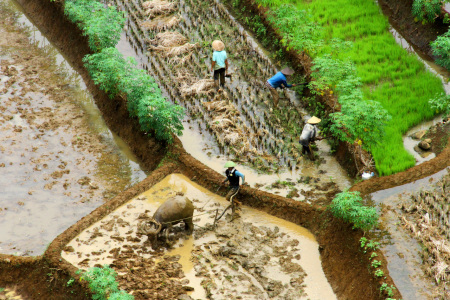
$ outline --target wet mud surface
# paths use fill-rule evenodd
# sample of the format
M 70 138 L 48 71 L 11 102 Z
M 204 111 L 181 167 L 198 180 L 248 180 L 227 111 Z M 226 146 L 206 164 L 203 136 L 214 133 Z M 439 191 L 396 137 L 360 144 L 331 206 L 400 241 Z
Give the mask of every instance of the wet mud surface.
M 146 177 L 136 164 L 132 165 L 124 154 L 114 144 L 112 134 L 105 126 L 98 128 L 92 118 L 92 113 L 87 111 L 82 101 L 91 101 L 86 94 L 80 94 L 79 88 L 63 66 L 56 63 L 58 53 L 49 45 L 41 48 L 30 39 L 26 28 L 20 28 L 16 23 L 20 15 L 13 13 L 9 1 L 0 1 L 0 9 L 2 15 L 0 37 L 0 162 L 2 194 L 0 201 L 0 253 L 13 253 L 23 255 L 40 254 L 56 236 L 84 215 L 133 184 Z
M 232 214 L 228 213 L 213 227 L 216 210 L 220 213 L 228 206 L 228 202 L 188 180 L 185 176 L 175 174 L 167 177 L 147 191 L 141 194 L 83 232 L 68 244 L 63 253 L 63 258 L 80 268 L 85 268 L 109 264 L 118 271 L 121 287 L 132 293 L 136 299 L 174 299 L 180 294 L 192 291 L 191 297 L 197 299 L 336 299 L 321 270 L 317 243 L 311 234 L 303 228 L 247 208 L 241 208 L 232 220 Z M 146 235 L 139 234 L 139 226 L 149 218 L 160 204 L 178 193 L 193 201 L 195 208 L 194 219 L 195 229 L 192 237 L 185 236 L 184 227 L 176 226 L 170 236 L 169 251 L 164 238 L 158 240 L 157 249 L 153 251 Z M 321 286 L 320 292 L 311 286 Z M 306 264 L 306 270 L 302 268 Z

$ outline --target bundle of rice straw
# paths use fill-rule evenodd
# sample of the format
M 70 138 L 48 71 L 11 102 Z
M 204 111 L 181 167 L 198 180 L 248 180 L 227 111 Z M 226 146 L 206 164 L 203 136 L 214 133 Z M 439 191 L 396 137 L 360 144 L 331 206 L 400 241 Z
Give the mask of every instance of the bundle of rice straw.
M 170 64 L 183 65 L 188 61 L 192 59 L 192 54 L 193 54 L 192 52 L 182 57 L 175 56 L 171 58 L 170 58 L 169 62 Z
M 171 13 L 177 9 L 177 4 L 176 2 L 172 2 L 161 0 L 150 0 L 152 1 L 147 1 L 143 3 L 143 7 L 148 18 L 152 18 L 158 15 L 166 15 L 170 13 Z
M 153 45 L 160 45 L 164 47 L 175 47 L 183 45 L 188 41 L 188 39 L 180 33 L 176 31 L 165 31 L 167 32 L 162 32 L 157 34 L 155 38 L 151 40 L 147 40 Z
M 197 48 L 199 48 L 199 44 L 197 43 L 193 44 L 187 43 L 181 46 L 171 48 L 167 54 L 167 56 L 171 57 L 172 56 L 177 56 L 183 54 L 185 54 L 191 52 Z
M 243 141 L 243 136 L 237 132 L 230 132 L 224 136 L 224 141 L 229 144 L 234 145 L 238 143 Z
M 212 130 L 220 132 L 224 131 L 229 128 L 233 125 L 233 121 L 230 121 L 232 120 L 226 118 L 222 118 L 221 116 L 215 118 L 209 123 Z
M 214 87 L 214 80 L 212 79 L 202 79 L 192 84 L 186 83 L 181 85 L 180 91 L 183 96 L 193 95 L 198 94 L 206 94 L 211 91 Z
M 171 57 L 176 56 L 183 54 L 185 54 L 191 52 L 195 49 L 199 47 L 199 43 L 193 44 L 186 43 L 186 44 L 179 46 L 171 47 L 167 47 L 160 45 L 157 46 L 149 45 L 148 49 L 150 50 L 162 52 L 163 55 L 167 57 Z
M 171 16 L 159 16 L 151 20 L 147 20 L 140 23 L 141 27 L 146 29 L 160 31 L 164 30 L 171 29 L 178 25 L 181 20 L 181 19 L 178 15 L 175 15 Z

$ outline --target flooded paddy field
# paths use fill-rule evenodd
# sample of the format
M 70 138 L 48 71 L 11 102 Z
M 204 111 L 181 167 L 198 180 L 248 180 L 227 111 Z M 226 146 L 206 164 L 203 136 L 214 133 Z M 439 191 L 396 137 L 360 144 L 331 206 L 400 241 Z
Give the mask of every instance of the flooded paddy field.
M 22 255 L 39 255 L 56 236 L 92 210 L 130 186 L 144 179 L 146 175 L 130 152 L 120 151 L 120 139 L 106 127 L 91 97 L 83 88 L 84 84 L 55 49 L 17 9 L 12 1 L 0 1 L 1 16 L 0 47 L 0 112 L 0 162 L 2 194 L 0 198 L 0 253 Z
M 97 265 L 109 264 L 119 271 L 119 283 L 128 290 L 132 290 L 136 299 L 174 299 L 181 292 L 187 291 L 195 299 L 280 299 L 336 299 L 336 298 L 322 271 L 317 243 L 311 233 L 304 228 L 246 207 L 238 212 L 239 217 L 231 223 L 229 213 L 213 227 L 216 210 L 222 212 L 229 203 L 225 199 L 214 194 L 189 180 L 184 175 L 174 174 L 168 176 L 148 190 L 138 196 L 87 229 L 69 243 L 61 256 L 79 268 L 88 268 Z M 178 193 L 194 202 L 195 209 L 194 218 L 195 230 L 192 237 L 177 239 L 177 235 L 185 235 L 177 229 L 173 235 L 172 246 L 166 253 L 163 248 L 153 251 L 145 235 L 138 235 L 139 222 L 144 221 L 162 202 Z M 159 278 L 169 277 L 164 287 L 157 284 Z M 126 269 L 133 269 L 132 275 Z

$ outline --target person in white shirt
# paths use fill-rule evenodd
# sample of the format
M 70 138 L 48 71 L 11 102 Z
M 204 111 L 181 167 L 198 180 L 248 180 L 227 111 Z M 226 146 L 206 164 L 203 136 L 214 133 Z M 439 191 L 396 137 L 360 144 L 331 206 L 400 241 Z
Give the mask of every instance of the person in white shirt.
M 310 146 L 310 144 L 316 140 L 322 140 L 323 138 L 318 136 L 318 129 L 316 125 L 321 122 L 321 119 L 317 118 L 318 117 L 312 116 L 306 123 L 303 129 L 300 137 L 299 142 L 303 147 L 302 152 L 302 154 L 308 154 L 309 159 L 312 161 L 316 160 L 315 159 L 314 154 Z

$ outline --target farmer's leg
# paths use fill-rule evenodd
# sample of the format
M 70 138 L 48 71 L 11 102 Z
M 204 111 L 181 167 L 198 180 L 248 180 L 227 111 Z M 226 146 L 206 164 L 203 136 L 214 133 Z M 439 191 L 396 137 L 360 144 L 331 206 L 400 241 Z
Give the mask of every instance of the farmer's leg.
M 223 88 L 225 84 L 225 68 L 220 69 L 217 71 L 220 71 L 219 75 L 220 83 L 220 87 Z
M 213 74 L 214 82 L 216 89 L 219 89 L 219 72 L 220 68 L 219 70 L 214 70 L 214 76 Z
M 228 192 L 226 196 L 226 200 L 229 201 L 230 201 L 231 197 L 234 197 L 238 192 L 239 191 L 239 187 L 232 187 Z
M 279 100 L 279 96 L 278 92 L 275 88 L 271 88 L 270 91 L 271 94 L 273 99 L 274 106 L 277 107 Z

